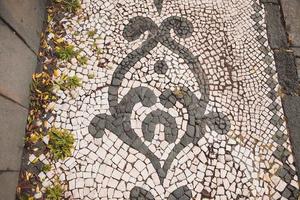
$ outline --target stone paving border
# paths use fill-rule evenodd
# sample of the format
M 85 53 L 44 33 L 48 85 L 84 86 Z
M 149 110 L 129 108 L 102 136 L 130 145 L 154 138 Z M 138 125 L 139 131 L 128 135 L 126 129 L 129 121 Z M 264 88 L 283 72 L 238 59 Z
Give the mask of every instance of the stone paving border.
M 300 8 L 300 1 L 296 0 L 280 0 L 284 18 L 286 30 L 288 35 L 288 40 L 290 48 L 292 49 L 296 58 L 296 62 L 298 73 L 298 75 L 299 79 L 300 71 L 300 16 L 298 12 L 299 12 Z
M 300 7 L 300 2 L 296 0 L 280 0 L 280 2 L 284 18 L 285 25 L 288 39 L 288 43 L 290 48 L 293 52 L 295 57 L 295 63 L 297 68 L 298 74 L 298 79 L 300 79 L 300 15 L 298 14 Z M 300 146 L 299 148 L 300 140 L 300 133 L 299 135 L 300 129 L 299 125 L 300 117 L 300 109 L 299 111 L 300 103 L 300 96 L 286 96 L 283 100 L 283 104 L 285 113 L 288 120 L 288 124 L 287 125 L 290 132 L 291 138 L 291 142 L 294 149 L 295 158 L 296 166 L 298 169 L 298 176 L 300 176 Z
M 299 147 L 300 139 L 300 128 L 299 124 L 300 120 L 300 111 L 299 109 L 300 105 L 298 73 L 297 74 L 296 58 L 293 52 L 290 47 L 287 31 L 282 11 L 282 4 L 286 3 L 283 1 L 279 2 L 278 0 L 262 0 L 265 6 L 266 12 L 267 29 L 270 47 L 274 51 L 274 55 L 278 77 L 279 83 L 283 89 L 282 102 L 287 123 L 288 130 L 290 135 L 290 139 L 292 146 L 295 159 L 298 177 L 300 177 L 300 145 Z
M 15 193 L 18 180 L 22 154 L 24 143 L 24 134 L 28 112 L 29 96 L 29 86 L 31 82 L 31 75 L 36 71 L 37 63 L 37 59 L 36 54 L 38 53 L 40 37 L 45 14 L 45 10 L 46 0 L 1 0 L 0 3 L 0 125 L 0 199 L 11 200 L 15 199 Z

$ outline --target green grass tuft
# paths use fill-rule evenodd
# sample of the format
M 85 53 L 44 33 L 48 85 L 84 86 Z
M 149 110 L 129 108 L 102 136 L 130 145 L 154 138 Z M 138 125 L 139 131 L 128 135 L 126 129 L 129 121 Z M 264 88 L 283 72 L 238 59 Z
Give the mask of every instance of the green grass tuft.
M 78 52 L 74 50 L 74 46 L 72 45 L 63 45 L 61 46 L 57 46 L 55 49 L 57 57 L 63 60 L 70 61 L 72 58 L 77 56 L 78 54 Z
M 81 86 L 82 85 L 81 83 L 81 79 L 75 75 L 73 76 L 71 76 L 63 75 L 60 79 L 55 81 L 55 83 L 60 89 L 64 91 L 65 90 L 72 90 L 76 88 Z
M 65 159 L 66 157 L 70 157 L 72 154 L 71 150 L 72 151 L 74 143 L 75 140 L 73 134 L 69 131 L 64 129 L 60 129 L 52 128 L 48 131 L 49 138 L 49 142 L 47 146 L 49 148 L 50 152 L 52 155 L 54 160 Z
M 46 164 L 42 167 L 42 171 L 46 173 L 50 171 L 51 169 L 51 165 L 50 164 Z
M 78 54 L 77 59 L 77 61 L 82 65 L 83 65 L 87 64 L 88 58 L 85 56 L 79 56 Z
M 87 33 L 89 38 L 90 38 L 94 37 L 97 32 L 95 31 L 97 30 L 89 30 L 91 31 L 87 31 L 89 32 Z
M 46 200 L 61 200 L 63 199 L 64 189 L 63 189 L 61 184 L 57 183 L 55 185 L 46 189 Z
M 94 79 L 95 78 L 95 74 L 94 73 L 90 73 L 89 75 L 88 73 L 88 79 Z
M 60 5 L 61 5 L 62 9 L 66 10 L 66 11 L 74 13 L 78 12 L 81 8 L 81 4 L 80 0 L 55 0 L 55 4 L 56 3 Z

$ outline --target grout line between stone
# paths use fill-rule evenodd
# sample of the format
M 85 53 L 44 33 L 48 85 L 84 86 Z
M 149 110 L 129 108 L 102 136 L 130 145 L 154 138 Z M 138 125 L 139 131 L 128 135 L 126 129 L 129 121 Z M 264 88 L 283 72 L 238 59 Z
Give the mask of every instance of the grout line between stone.
M 11 172 L 12 173 L 21 171 L 19 170 L 13 170 L 7 169 L 9 170 L 0 170 L 0 175 L 3 173 L 7 173 Z
M 28 107 L 25 106 L 11 98 L 5 95 L 3 95 L 0 91 L 0 96 L 14 103 L 27 110 L 28 110 Z
M 26 41 L 14 28 L 15 27 L 11 26 L 0 14 L 0 20 L 2 20 L 4 24 L 8 26 L 11 30 L 12 31 L 17 35 L 15 36 L 19 36 L 18 37 L 27 47 L 33 54 L 37 56 L 37 54 Z

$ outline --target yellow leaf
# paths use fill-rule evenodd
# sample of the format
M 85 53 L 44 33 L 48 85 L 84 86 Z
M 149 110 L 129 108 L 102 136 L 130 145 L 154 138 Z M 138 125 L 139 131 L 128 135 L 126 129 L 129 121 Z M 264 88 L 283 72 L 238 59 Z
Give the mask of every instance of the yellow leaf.
M 58 38 L 60 39 L 56 39 L 57 44 L 58 43 L 60 43 L 64 42 L 64 39 L 63 38 Z
M 42 73 L 36 73 L 35 76 L 36 78 L 40 78 L 42 75 Z
M 36 187 L 36 192 L 40 192 L 40 189 L 38 185 Z
M 30 163 L 35 164 L 38 162 L 38 158 L 36 158 Z
M 48 127 L 48 121 L 44 121 L 43 123 L 45 127 Z
M 36 143 L 40 138 L 40 136 L 39 135 L 35 133 L 36 134 L 31 134 L 30 139 L 31 142 Z
M 60 75 L 60 71 L 57 69 L 55 69 L 53 74 L 54 74 L 55 77 L 58 77 Z
M 26 180 L 29 180 L 32 175 L 30 172 L 25 172 L 26 178 Z
M 52 19 L 53 18 L 49 15 L 48 14 L 47 20 L 49 23 Z

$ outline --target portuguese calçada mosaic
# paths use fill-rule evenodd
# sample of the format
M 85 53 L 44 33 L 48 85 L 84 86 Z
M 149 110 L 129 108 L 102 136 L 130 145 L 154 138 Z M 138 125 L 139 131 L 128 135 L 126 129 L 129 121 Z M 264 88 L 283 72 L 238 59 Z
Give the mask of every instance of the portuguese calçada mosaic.
M 66 188 L 65 197 L 72 199 L 107 199 L 156 200 L 228 199 L 297 199 L 299 185 L 281 103 L 273 53 L 268 44 L 264 6 L 257 0 L 101 0 L 83 0 L 81 16 L 63 15 L 59 21 L 64 29 L 63 40 L 72 45 L 87 58 L 87 62 L 83 64 L 74 59 L 69 61 L 60 60 L 58 64 L 66 67 L 59 68 L 59 73 L 79 77 L 83 84 L 73 90 L 56 90 L 57 97 L 49 124 L 53 127 L 69 130 L 75 137 L 74 149 L 71 156 L 63 160 L 51 161 L 46 156 L 36 155 L 43 164 L 53 163 L 50 172 L 39 172 L 43 189 L 52 185 L 56 176 L 64 183 Z M 46 36 L 48 42 L 53 39 L 53 33 Z M 56 25 L 49 22 L 49 27 Z

